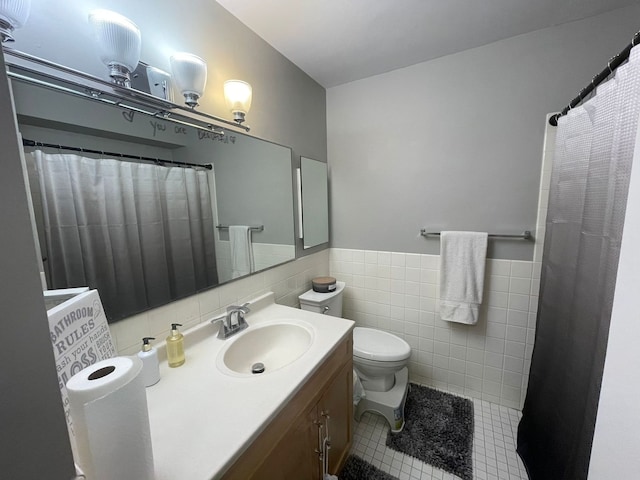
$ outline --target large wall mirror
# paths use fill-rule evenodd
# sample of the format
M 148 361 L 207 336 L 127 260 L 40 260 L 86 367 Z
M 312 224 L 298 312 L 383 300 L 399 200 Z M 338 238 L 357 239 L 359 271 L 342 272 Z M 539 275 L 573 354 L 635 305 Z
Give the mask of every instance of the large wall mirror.
M 223 134 L 163 120 L 28 83 L 12 81 L 20 132 L 25 144 L 25 157 L 44 275 L 49 289 L 85 286 L 98 289 L 109 321 L 114 321 L 296 258 L 291 164 L 293 155 L 289 148 L 227 129 Z
M 302 219 L 302 236 L 304 250 L 325 243 L 329 242 L 328 221 L 328 185 L 327 164 L 319 161 L 304 157 L 301 157 L 300 186 L 301 191 Z

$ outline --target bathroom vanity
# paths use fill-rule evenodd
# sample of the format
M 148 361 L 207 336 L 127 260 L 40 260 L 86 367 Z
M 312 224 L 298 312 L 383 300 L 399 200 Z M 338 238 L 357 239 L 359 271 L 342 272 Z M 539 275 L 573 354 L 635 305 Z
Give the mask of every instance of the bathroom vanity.
M 157 480 L 202 479 L 321 479 L 324 458 L 322 454 L 326 438 L 331 438 L 328 460 L 329 472 L 335 473 L 345 461 L 351 444 L 353 411 L 352 376 L 352 321 L 313 313 L 275 304 L 273 294 L 269 293 L 251 302 L 251 312 L 245 317 L 250 326 L 243 332 L 226 340 L 217 339 L 217 326 L 202 324 L 185 333 L 186 363 L 178 368 L 170 368 L 163 361 L 160 382 L 147 390 L 155 469 Z M 252 355 L 265 355 L 265 373 L 255 375 L 247 372 L 235 356 L 238 352 L 237 346 L 246 349 L 247 360 L 252 363 Z M 286 330 L 298 330 L 298 327 L 308 333 L 307 349 L 296 358 L 286 357 L 297 342 L 306 341 L 306 336 L 297 337 Z M 253 348 L 242 337 L 253 331 L 260 340 Z M 269 361 L 285 365 L 273 371 L 269 370 Z M 271 334 L 283 327 L 287 335 Z
M 329 358 L 320 365 L 317 370 L 292 399 L 234 464 L 223 476 L 224 480 L 273 479 L 320 479 L 324 459 L 323 444 L 325 438 L 330 440 L 328 471 L 335 473 L 341 468 L 348 454 L 351 443 L 353 391 L 352 368 L 352 340 L 350 336 L 339 344 Z

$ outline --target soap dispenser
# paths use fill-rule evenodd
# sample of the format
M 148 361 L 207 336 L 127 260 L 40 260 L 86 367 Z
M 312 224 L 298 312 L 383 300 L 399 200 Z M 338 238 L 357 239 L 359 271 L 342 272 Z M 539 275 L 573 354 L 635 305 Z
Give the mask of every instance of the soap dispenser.
M 171 335 L 166 340 L 166 344 L 167 358 L 169 366 L 173 368 L 181 366 L 185 363 L 184 346 L 184 336 L 177 329 L 178 326 L 182 326 L 181 324 L 173 323 L 171 325 Z
M 146 387 L 156 384 L 160 379 L 159 362 L 157 350 L 150 344 L 150 340 L 155 340 L 155 337 L 145 337 L 141 340 L 143 341 L 142 350 L 138 352 L 138 356 L 142 361 L 143 365 L 141 373 L 143 381 Z

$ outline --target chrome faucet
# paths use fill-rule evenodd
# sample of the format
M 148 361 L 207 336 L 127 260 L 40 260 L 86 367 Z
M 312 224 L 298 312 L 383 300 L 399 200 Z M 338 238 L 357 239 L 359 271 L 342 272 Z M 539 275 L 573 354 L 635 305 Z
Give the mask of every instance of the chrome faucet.
M 249 303 L 246 303 L 240 306 L 236 305 L 228 306 L 226 312 L 210 320 L 212 324 L 220 323 L 220 326 L 217 337 L 221 339 L 226 339 L 234 335 L 247 328 L 248 325 L 245 319 L 245 315 L 250 312 Z

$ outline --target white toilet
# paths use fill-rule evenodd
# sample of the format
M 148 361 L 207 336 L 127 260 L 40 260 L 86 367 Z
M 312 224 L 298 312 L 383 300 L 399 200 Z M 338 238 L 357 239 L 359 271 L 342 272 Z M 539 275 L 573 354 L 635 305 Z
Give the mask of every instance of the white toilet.
M 411 350 L 409 345 L 402 339 L 387 332 L 370 328 L 355 327 L 353 334 L 353 359 L 355 369 L 365 391 L 364 397 L 358 402 L 355 413 L 357 421 L 365 411 L 377 412 L 386 418 L 394 432 L 402 430 L 404 423 L 404 408 L 408 386 L 408 372 L 407 365 Z M 345 283 L 337 282 L 336 290 L 328 293 L 321 293 L 310 290 L 299 296 L 301 309 L 341 317 L 342 315 L 342 299 Z

